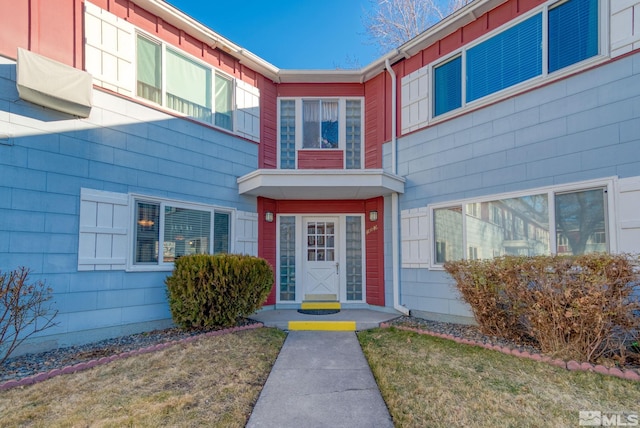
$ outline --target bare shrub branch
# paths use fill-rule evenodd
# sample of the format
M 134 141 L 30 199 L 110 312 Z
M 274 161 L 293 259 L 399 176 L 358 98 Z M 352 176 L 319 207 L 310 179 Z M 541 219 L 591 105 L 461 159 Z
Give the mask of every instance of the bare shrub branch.
M 58 311 L 51 308 L 50 303 L 52 290 L 42 281 L 29 282 L 29 269 L 24 266 L 9 272 L 0 272 L 0 364 L 5 361 L 18 346 L 31 336 L 56 325 L 54 319 Z
M 473 0 L 371 0 L 371 12 L 364 15 L 364 22 L 367 33 L 373 44 L 378 45 L 381 54 L 396 48 L 421 33 L 453 12 L 471 2 Z

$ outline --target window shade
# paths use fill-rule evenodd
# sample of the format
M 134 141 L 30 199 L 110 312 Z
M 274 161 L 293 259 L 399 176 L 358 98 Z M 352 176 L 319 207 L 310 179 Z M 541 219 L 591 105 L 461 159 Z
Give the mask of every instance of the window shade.
M 539 75 L 542 73 L 542 14 L 540 13 L 514 26 L 472 48 L 467 51 L 466 67 L 467 79 L 467 102 L 473 101 Z
M 548 52 L 549 72 L 553 72 L 598 54 L 598 0 L 571 0 L 549 10 L 548 17 L 549 36 L 548 45 Z
M 215 125 L 230 130 L 232 129 L 232 95 L 231 80 L 228 79 L 216 73 L 215 78 Z
M 169 262 L 173 261 L 178 257 L 191 254 L 203 254 L 209 252 L 211 216 L 210 212 L 167 206 L 165 208 L 164 241 L 163 262 Z
M 462 90 L 461 86 L 462 72 L 461 66 L 462 62 L 462 58 L 460 56 L 444 64 L 434 68 L 434 117 L 460 107 L 462 102 Z
M 211 109 L 211 70 L 204 67 L 170 50 L 167 50 L 166 61 L 167 83 L 167 92 L 184 100 Z
M 161 88 L 161 46 L 143 37 L 138 36 L 137 43 L 137 80 L 155 88 Z

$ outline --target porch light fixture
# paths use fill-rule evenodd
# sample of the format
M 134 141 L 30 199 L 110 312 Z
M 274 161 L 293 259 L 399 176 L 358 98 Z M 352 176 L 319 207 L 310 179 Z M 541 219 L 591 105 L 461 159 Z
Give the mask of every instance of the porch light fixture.
M 266 211 L 265 214 L 265 221 L 270 223 L 273 222 L 274 218 L 274 213 L 270 211 Z
M 378 220 L 378 212 L 375 210 L 373 210 L 369 212 L 369 220 L 372 222 L 374 222 Z

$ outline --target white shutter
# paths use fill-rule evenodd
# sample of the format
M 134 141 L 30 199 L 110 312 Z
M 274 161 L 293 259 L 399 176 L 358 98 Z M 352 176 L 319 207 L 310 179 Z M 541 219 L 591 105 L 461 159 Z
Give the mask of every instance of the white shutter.
M 236 92 L 235 96 L 236 102 L 236 132 L 244 137 L 254 141 L 259 142 L 260 138 L 260 94 L 258 88 L 240 80 L 236 80 Z
M 82 271 L 91 270 L 124 270 L 126 266 L 128 243 L 128 231 L 130 215 L 128 194 L 116 193 L 82 188 L 81 192 L 80 211 L 80 230 L 78 256 L 78 270 Z
M 429 90 L 428 67 L 425 66 L 405 76 L 401 80 L 401 125 L 403 134 L 422 128 L 428 124 L 429 112 Z
M 636 0 L 617 0 L 611 2 L 610 7 L 611 20 L 610 21 L 610 44 L 611 56 L 615 57 L 629 52 L 640 47 L 640 1 Z
M 619 237 L 618 244 L 618 252 L 623 253 L 640 253 L 640 177 L 634 177 L 619 180 L 618 209 L 618 232 Z
M 93 75 L 95 84 L 104 88 L 126 95 L 133 95 L 135 78 L 134 74 L 135 42 L 135 27 L 126 21 L 95 5 L 85 2 L 85 63 L 87 71 Z
M 236 239 L 234 250 L 235 253 L 257 256 L 258 254 L 258 217 L 257 213 L 246 212 L 242 211 L 236 211 L 235 228 L 235 241 Z
M 401 228 L 402 268 L 427 268 L 429 265 L 429 234 L 430 228 L 427 207 L 407 210 L 401 211 Z

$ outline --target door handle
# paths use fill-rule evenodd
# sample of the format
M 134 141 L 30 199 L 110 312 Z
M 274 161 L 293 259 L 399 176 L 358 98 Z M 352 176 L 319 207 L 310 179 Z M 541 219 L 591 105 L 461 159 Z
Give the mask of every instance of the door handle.
M 339 262 L 336 262 L 336 274 L 339 275 Z

